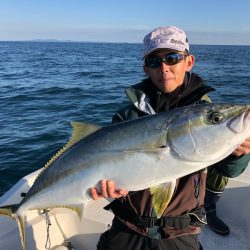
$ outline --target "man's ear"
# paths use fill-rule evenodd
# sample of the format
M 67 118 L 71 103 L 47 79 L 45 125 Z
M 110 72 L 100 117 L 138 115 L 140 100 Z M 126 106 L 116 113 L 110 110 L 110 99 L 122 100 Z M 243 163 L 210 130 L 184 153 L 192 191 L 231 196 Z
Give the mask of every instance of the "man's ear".
M 146 75 L 149 76 L 149 72 L 148 67 L 147 68 L 144 64 L 143 68 Z
M 192 55 L 188 55 L 186 59 L 186 70 L 187 72 L 191 71 L 191 70 L 193 67 L 195 63 L 195 57 L 191 54 Z

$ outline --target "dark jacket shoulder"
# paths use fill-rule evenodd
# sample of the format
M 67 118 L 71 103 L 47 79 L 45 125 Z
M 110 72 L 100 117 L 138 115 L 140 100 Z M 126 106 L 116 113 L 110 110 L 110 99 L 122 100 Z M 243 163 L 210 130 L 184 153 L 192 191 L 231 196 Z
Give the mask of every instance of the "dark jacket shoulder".
M 190 105 L 203 99 L 207 101 L 211 101 L 206 94 L 216 89 L 206 84 L 203 79 L 194 73 L 186 73 L 185 78 L 183 84 L 176 89 L 173 93 L 169 94 L 163 93 L 158 89 L 157 89 L 149 78 L 145 79 L 141 82 L 134 85 L 126 89 L 126 94 L 130 103 L 125 107 L 117 112 L 113 117 L 112 122 L 114 123 L 137 118 L 142 116 L 154 114 L 160 112 L 169 110 L 178 107 Z

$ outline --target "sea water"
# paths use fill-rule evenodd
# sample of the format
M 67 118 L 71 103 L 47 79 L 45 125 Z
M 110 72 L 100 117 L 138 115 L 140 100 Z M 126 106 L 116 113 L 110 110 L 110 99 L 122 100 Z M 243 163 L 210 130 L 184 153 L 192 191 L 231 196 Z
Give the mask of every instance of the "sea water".
M 71 135 L 71 121 L 79 121 L 103 125 L 110 124 L 113 113 L 127 103 L 124 91 L 126 87 L 136 83 L 145 78 L 142 59 L 142 44 L 114 43 L 81 43 L 59 42 L 0 42 L 0 190 L 0 195 L 6 191 L 22 177 L 40 168 L 64 145 Z M 194 72 L 198 74 L 210 85 L 217 90 L 209 95 L 213 101 L 218 102 L 250 103 L 250 46 L 217 46 L 191 45 L 191 51 L 196 57 Z

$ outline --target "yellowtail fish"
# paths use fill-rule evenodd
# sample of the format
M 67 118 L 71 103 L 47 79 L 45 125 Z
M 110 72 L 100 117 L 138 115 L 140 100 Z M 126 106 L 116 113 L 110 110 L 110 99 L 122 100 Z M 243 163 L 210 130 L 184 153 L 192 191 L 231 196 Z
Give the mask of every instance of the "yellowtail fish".
M 0 208 L 0 214 L 14 218 L 18 225 L 23 249 L 25 249 L 25 215 L 28 210 L 37 210 L 62 207 L 68 208 L 76 212 L 81 218 L 85 206 L 91 198 L 89 188 L 97 185 L 100 180 L 105 179 L 115 180 L 117 186 L 133 191 L 149 188 L 153 197 L 153 205 L 156 211 L 157 217 L 160 217 L 171 199 L 175 186 L 176 179 L 202 169 L 223 159 L 232 153 L 237 146 L 250 136 L 250 105 L 224 104 L 199 104 L 153 115 L 104 127 L 76 122 L 72 123 L 73 129 L 72 137 L 62 150 L 57 153 L 46 165 L 20 204 L 14 204 Z

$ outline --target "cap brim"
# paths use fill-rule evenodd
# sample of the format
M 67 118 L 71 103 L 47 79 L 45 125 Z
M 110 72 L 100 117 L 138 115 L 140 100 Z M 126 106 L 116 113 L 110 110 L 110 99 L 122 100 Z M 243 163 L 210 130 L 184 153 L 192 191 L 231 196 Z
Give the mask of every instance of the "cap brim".
M 148 52 L 143 56 L 142 60 L 149 55 L 154 52 L 158 50 L 169 50 L 170 52 L 174 51 L 172 52 L 184 52 L 187 50 L 183 51 L 177 50 L 169 48 L 156 48 L 154 49 L 153 49 Z

